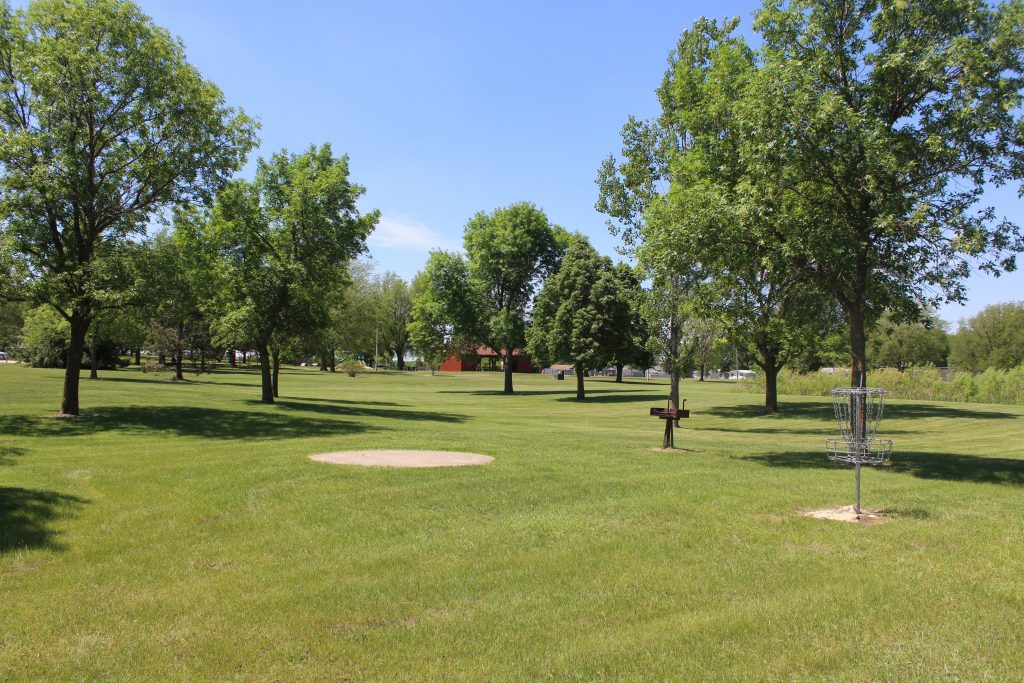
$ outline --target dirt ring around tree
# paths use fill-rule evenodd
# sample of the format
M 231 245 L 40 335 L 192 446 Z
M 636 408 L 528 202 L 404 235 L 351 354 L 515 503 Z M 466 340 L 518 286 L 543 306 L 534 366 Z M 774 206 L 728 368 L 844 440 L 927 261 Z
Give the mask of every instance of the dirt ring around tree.
M 492 457 L 483 455 L 459 452 L 414 450 L 355 450 L 310 455 L 311 460 L 332 464 L 377 467 L 423 468 L 485 465 L 494 461 Z

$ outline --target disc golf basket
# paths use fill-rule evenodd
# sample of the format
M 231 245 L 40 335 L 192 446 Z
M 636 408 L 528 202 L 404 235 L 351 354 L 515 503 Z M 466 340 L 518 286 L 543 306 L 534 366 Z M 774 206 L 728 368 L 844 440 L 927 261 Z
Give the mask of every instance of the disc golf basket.
M 883 412 L 885 391 L 879 388 L 857 387 L 840 387 L 832 390 L 831 395 L 835 415 L 841 436 L 825 440 L 829 460 L 853 464 L 855 469 L 855 513 L 861 515 L 860 496 L 860 484 L 861 466 L 879 465 L 889 460 L 892 453 L 893 441 L 875 438 Z

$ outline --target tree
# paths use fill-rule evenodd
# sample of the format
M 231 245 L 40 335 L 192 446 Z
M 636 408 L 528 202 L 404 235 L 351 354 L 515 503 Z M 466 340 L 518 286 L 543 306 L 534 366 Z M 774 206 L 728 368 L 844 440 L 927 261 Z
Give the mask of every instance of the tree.
M 945 367 L 950 347 L 946 323 L 931 316 L 922 321 L 898 322 L 888 313 L 883 315 L 878 325 L 868 338 L 869 366 L 873 368 L 890 367 L 902 371 L 911 367 L 927 365 Z
M 603 368 L 611 359 L 615 350 L 623 345 L 622 338 L 629 334 L 630 316 L 629 302 L 613 269 L 610 259 L 600 256 L 582 235 L 577 235 L 572 241 L 557 271 L 546 279 L 535 303 L 528 335 L 530 356 L 541 362 L 563 361 L 574 365 L 577 382 L 577 400 L 585 400 L 584 377 L 587 371 Z
M 111 276 L 133 235 L 142 234 L 150 217 L 167 207 L 190 201 L 203 201 L 239 167 L 255 140 L 255 125 L 242 114 L 225 106 L 222 93 L 185 60 L 182 45 L 153 23 L 135 4 L 122 0 L 34 0 L 26 10 L 13 10 L 5 1 L 0 6 L 0 190 L 4 231 L 12 233 L 15 251 L 28 270 L 20 296 L 52 306 L 69 324 L 69 341 L 61 412 L 67 416 L 79 414 L 78 386 L 83 349 L 90 324 L 100 309 L 117 305 L 116 296 L 124 282 Z
M 19 358 L 33 367 L 51 367 L 58 368 L 66 365 L 69 326 L 67 320 L 60 316 L 50 306 L 40 306 L 31 310 L 26 314 L 19 341 Z
M 372 357 L 376 339 L 377 319 L 375 309 L 375 298 L 376 290 L 374 286 L 373 264 L 368 261 L 354 261 L 350 267 L 350 283 L 343 291 L 337 302 L 337 307 L 334 317 L 334 328 L 337 332 L 337 342 L 343 351 L 352 356 L 362 355 L 366 358 Z
M 408 327 L 410 342 L 431 368 L 432 374 L 450 354 L 463 351 L 470 343 L 456 335 L 456 327 L 466 327 L 453 321 L 452 308 L 444 295 L 463 285 L 465 272 L 464 263 L 456 256 L 442 252 L 437 252 L 430 257 L 424 271 L 417 275 L 412 285 L 413 297 L 413 307 Z M 453 275 L 458 282 L 452 282 L 447 279 Z
M 210 323 L 202 308 L 214 295 L 215 280 L 210 264 L 202 257 L 202 250 L 193 238 L 207 217 L 202 211 L 182 210 L 175 215 L 176 231 L 158 233 L 150 244 L 147 285 L 150 295 L 148 340 L 161 355 L 170 355 L 175 365 L 175 379 L 183 380 L 184 352 L 190 351 L 199 356 L 201 367 L 205 368 L 206 356 L 212 352 Z
M 778 376 L 783 367 L 800 357 L 817 349 L 820 338 L 835 330 L 835 321 L 818 292 L 777 269 L 782 259 L 763 258 L 759 260 L 738 255 L 734 262 L 725 267 L 717 267 L 713 278 L 707 285 L 707 293 L 702 298 L 706 309 L 716 311 L 727 328 L 729 337 L 739 354 L 752 360 L 765 376 L 765 413 L 778 413 Z M 737 245 L 736 250 L 752 244 L 755 253 L 762 251 L 755 243 L 748 242 Z
M 633 267 L 625 263 L 618 263 L 613 270 L 626 303 L 629 313 L 627 325 L 620 330 L 612 343 L 611 358 L 616 370 L 616 383 L 622 383 L 623 369 L 627 364 L 635 369 L 645 370 L 653 366 L 653 357 L 645 344 L 650 336 L 650 328 L 642 313 L 643 300 L 645 295 L 640 280 Z
M 375 310 L 382 346 L 397 358 L 397 368 L 404 371 L 405 365 L 404 357 L 409 345 L 409 337 L 408 326 L 411 320 L 413 304 L 410 285 L 397 275 L 389 270 L 375 282 Z
M 981 372 L 989 368 L 1008 369 L 1024 365 L 1024 302 L 1010 302 L 987 306 L 971 318 L 961 322 L 959 331 L 950 339 L 949 364 L 955 368 L 975 372 Z
M 867 332 L 885 309 L 904 315 L 943 301 L 961 301 L 965 295 L 964 283 L 973 265 L 993 273 L 1015 268 L 1015 256 L 1023 247 L 1018 227 L 987 208 L 977 209 L 985 184 L 1019 180 L 1024 174 L 1024 143 L 1021 107 L 1024 76 L 1024 13 L 1021 3 L 945 2 L 909 3 L 893 0 L 791 0 L 766 3 L 754 22 L 763 39 L 760 67 L 741 97 L 739 129 L 752 185 L 780 190 L 795 219 L 778 222 L 774 238 L 786 248 L 795 276 L 812 281 L 840 305 L 849 327 L 852 385 L 865 383 Z
M 775 237 L 780 223 L 799 221 L 801 217 L 777 189 L 751 182 L 752 170 L 743 152 L 744 136 L 739 113 L 745 91 L 757 70 L 756 54 L 743 39 L 732 34 L 738 25 L 737 18 L 720 23 L 701 18 L 683 35 L 671 56 L 659 92 L 663 120 L 685 122 L 685 142 L 671 160 L 667 193 L 647 206 L 648 223 L 640 233 L 644 243 L 637 250 L 655 263 L 700 264 L 691 296 L 692 312 L 682 331 L 703 380 L 708 358 L 721 336 L 723 322 L 728 325 L 732 344 L 754 360 L 766 376 L 765 411 L 778 412 L 777 374 L 789 359 L 824 329 L 824 298 L 798 278 L 794 278 L 785 246 Z
M 430 295 L 443 303 L 446 319 L 452 327 L 452 336 L 470 343 L 487 345 L 501 356 L 504 369 L 504 393 L 513 394 L 513 354 L 525 346 L 526 314 L 539 282 L 556 268 L 565 240 L 564 231 L 552 228 L 543 212 L 530 203 L 522 202 L 487 213 L 479 212 L 466 224 L 464 235 L 465 260 L 457 255 L 441 252 L 432 253 L 426 269 L 433 274 L 429 279 L 431 286 L 438 288 Z
M 685 345 L 699 373 L 699 381 L 704 381 L 708 363 L 716 344 L 720 339 L 724 331 L 721 324 L 714 316 L 694 315 L 686 320 L 681 330 Z
M 22 327 L 24 323 L 24 314 L 22 306 L 19 302 L 7 301 L 0 300 L 0 350 L 8 351 L 12 351 L 18 339 Z
M 708 59 L 704 33 L 727 35 L 731 27 L 720 29 L 715 23 L 702 19 L 694 30 L 684 33 L 676 50 L 670 57 L 670 69 L 657 92 L 662 111 L 656 119 L 643 121 L 631 116 L 621 131 L 623 143 L 621 162 L 609 155 L 600 168 L 597 180 L 599 195 L 595 209 L 609 216 L 608 225 L 612 233 L 621 237 L 626 252 L 635 255 L 642 270 L 652 281 L 653 287 L 642 308 L 653 332 L 649 346 L 670 376 L 669 404 L 674 408 L 679 408 L 679 382 L 691 362 L 682 344 L 681 328 L 692 306 L 688 303 L 697 284 L 704 279 L 700 262 L 681 252 L 671 241 L 676 216 L 665 208 L 679 168 L 693 142 L 695 121 L 677 104 L 680 94 L 671 77 L 673 60 L 703 65 Z
M 247 340 L 259 352 L 262 382 L 262 403 L 274 403 L 274 387 L 271 349 L 311 328 L 323 328 L 328 321 L 325 297 L 347 279 L 347 263 L 365 249 L 365 241 L 380 216 L 376 211 L 361 215 L 355 204 L 365 189 L 349 181 L 348 157 L 334 158 L 329 143 L 297 155 L 281 151 L 267 160 L 259 159 L 255 181 L 233 181 L 220 194 L 211 219 L 200 227 L 216 260 L 214 266 L 219 276 L 216 331 L 225 339 Z
M 681 405 L 680 384 L 682 378 L 689 375 L 693 368 L 692 354 L 683 342 L 683 326 L 692 313 L 692 301 L 685 291 L 696 287 L 692 283 L 693 272 L 686 276 L 676 274 L 664 275 L 652 270 L 650 289 L 646 291 L 640 309 L 650 333 L 646 345 L 647 351 L 670 376 L 669 397 L 669 407 L 678 409 Z

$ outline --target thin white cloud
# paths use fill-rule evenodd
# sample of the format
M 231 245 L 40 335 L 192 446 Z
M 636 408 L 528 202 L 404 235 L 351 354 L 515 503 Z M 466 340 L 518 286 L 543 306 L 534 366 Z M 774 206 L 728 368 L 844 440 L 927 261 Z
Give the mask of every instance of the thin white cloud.
M 459 248 L 459 244 L 450 238 L 439 234 L 421 222 L 402 216 L 391 214 L 382 214 L 381 218 L 368 240 L 371 247 L 425 252 L 435 249 L 455 250 Z

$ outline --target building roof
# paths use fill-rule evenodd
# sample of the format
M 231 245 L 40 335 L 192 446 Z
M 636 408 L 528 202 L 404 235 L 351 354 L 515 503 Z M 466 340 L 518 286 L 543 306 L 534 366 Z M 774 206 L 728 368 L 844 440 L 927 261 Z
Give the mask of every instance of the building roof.
M 484 357 L 498 357 L 500 354 L 496 352 L 489 346 L 481 346 L 476 349 L 476 355 Z M 512 357 L 524 356 L 525 355 L 519 348 L 512 351 Z

